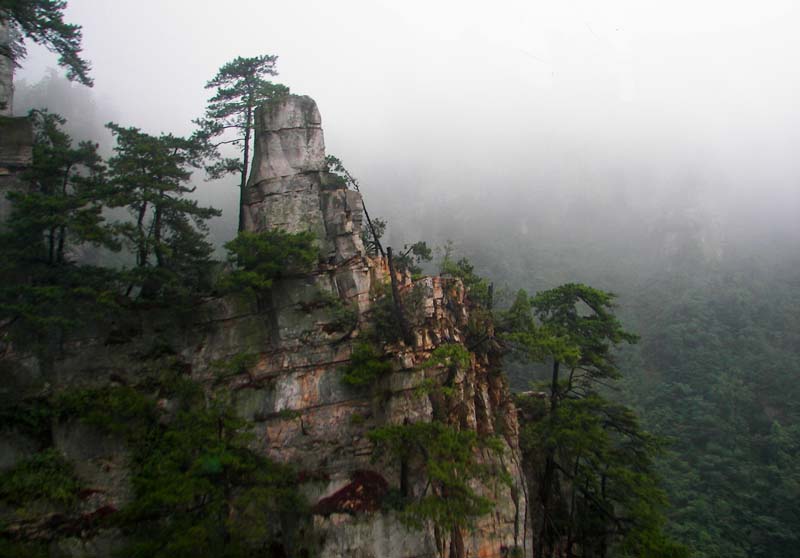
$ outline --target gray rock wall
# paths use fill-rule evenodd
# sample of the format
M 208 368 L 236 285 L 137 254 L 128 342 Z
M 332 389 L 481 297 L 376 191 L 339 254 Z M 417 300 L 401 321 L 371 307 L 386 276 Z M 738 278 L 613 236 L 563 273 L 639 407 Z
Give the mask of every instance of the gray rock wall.
M 303 489 L 313 506 L 349 490 L 358 494 L 357 476 L 364 471 L 391 487 L 399 487 L 398 464 L 374 461 L 368 431 L 381 425 L 430 420 L 435 415 L 460 428 L 474 430 L 482 436 L 500 435 L 506 446 L 501 464 L 512 474 L 512 486 L 485 487 L 482 492 L 496 503 L 496 510 L 481 520 L 474 531 L 464 535 L 469 557 L 501 556 L 501 548 L 523 544 L 524 514 L 515 411 L 505 380 L 487 356 L 477 356 L 452 379 L 453 395 L 445 399 L 419 388 L 447 371 L 421 366 L 442 343 L 463 343 L 471 309 L 459 280 L 430 277 L 414 282 L 402 276 L 401 292 L 419 292 L 418 308 L 412 319 L 414 342 L 410 347 L 400 341 L 385 346 L 394 370 L 368 387 L 353 388 L 340 381 L 354 347 L 373 323 L 373 307 L 380 286 L 388 282 L 386 261 L 366 256 L 360 238 L 360 197 L 325 172 L 323 137 L 317 105 L 308 97 L 291 96 L 259 110 L 253 171 L 247 190 L 247 230 L 258 231 L 278 228 L 292 232 L 309 230 L 315 233 L 325 256 L 316 270 L 307 276 L 278 282 L 266 300 L 241 295 L 206 299 L 179 325 L 173 316 L 154 310 L 140 316 L 125 339 L 118 334 L 124 324 L 99 324 L 95 331 L 79 332 L 65 344 L 62 357 L 44 368 L 33 358 L 24 358 L 10 350 L 0 355 L 0 395 L 4 402 L 77 386 L 135 385 L 148 364 L 140 357 L 167 346 L 197 381 L 214 383 L 214 363 L 249 353 L 255 359 L 246 372 L 227 378 L 224 384 L 239 414 L 255 427 L 254 449 L 275 460 L 292 463 L 308 477 Z M 433 531 L 416 532 L 406 529 L 393 513 L 356 501 L 348 500 L 348 509 L 319 510 L 314 520 L 321 558 L 390 558 L 439 556 Z M 76 470 L 97 495 L 87 505 L 87 513 L 121 507 L 128 496 L 124 446 L 79 424 L 63 424 L 54 429 L 55 445 L 76 464 Z M 58 551 L 67 556 L 106 556 L 114 549 L 115 532 L 102 531 L 85 539 L 61 542 Z M 0 449 L 8 447 L 10 458 L 0 461 L 6 468 L 33 443 L 9 431 L 0 435 Z M 357 321 L 343 328 L 330 308 L 331 297 L 356 311 Z M 496 462 L 498 458 L 484 454 L 481 459 Z
M 14 63 L 10 56 L 10 36 L 9 29 L 0 19 L 0 116 L 12 116 L 13 92 L 13 85 Z
M 0 116 L 0 229 L 11 212 L 11 203 L 6 197 L 8 192 L 24 190 L 25 185 L 21 177 L 23 172 L 32 164 L 33 131 L 30 121 L 26 118 L 15 118 Z M 4 57 L 0 54 L 0 66 Z M 0 86 L 0 97 L 2 93 L 2 86 Z

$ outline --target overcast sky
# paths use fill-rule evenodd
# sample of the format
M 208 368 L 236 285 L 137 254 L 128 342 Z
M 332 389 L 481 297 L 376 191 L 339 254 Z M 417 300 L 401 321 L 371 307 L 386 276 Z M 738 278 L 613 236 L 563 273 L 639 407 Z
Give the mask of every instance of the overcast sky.
M 631 203 L 661 203 L 666 197 L 689 196 L 688 190 L 706 188 L 713 203 L 766 204 L 783 218 L 797 215 L 800 184 L 800 13 L 797 0 L 733 1 L 502 1 L 488 2 L 398 1 L 69 0 L 67 20 L 83 25 L 85 56 L 92 62 L 95 98 L 114 107 L 122 125 L 136 125 L 152 132 L 191 133 L 191 119 L 201 116 L 208 93 L 203 86 L 222 64 L 237 56 L 278 54 L 279 81 L 319 102 L 328 148 L 362 179 L 380 213 L 397 215 L 419 203 L 452 204 L 465 197 L 478 204 L 486 196 L 511 200 L 534 190 L 590 196 L 599 187 L 653 192 Z M 17 76 L 35 82 L 54 61 L 53 55 L 34 47 Z

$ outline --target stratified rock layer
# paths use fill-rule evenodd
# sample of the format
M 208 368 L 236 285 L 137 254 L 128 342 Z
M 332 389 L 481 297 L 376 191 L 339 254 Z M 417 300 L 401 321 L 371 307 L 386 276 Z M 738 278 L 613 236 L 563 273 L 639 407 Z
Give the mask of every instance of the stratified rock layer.
M 245 229 L 252 231 L 279 229 L 289 232 L 311 231 L 316 234 L 325 253 L 337 263 L 365 255 L 360 237 L 361 225 L 361 197 L 357 192 L 351 191 L 326 171 L 324 139 L 319 112 L 314 101 L 309 97 L 290 95 L 262 106 L 256 112 L 256 125 L 254 158 L 245 198 Z
M 8 192 L 24 191 L 26 186 L 22 178 L 23 172 L 31 166 L 33 158 L 33 132 L 31 123 L 28 118 L 15 118 L 0 116 L 0 231 L 11 212 L 11 202 L 7 198 Z M 4 58 L 0 55 L 0 61 Z
M 65 344 L 65 354 L 56 365 L 42 370 L 35 359 L 0 355 L 0 398 L 8 400 L 58 387 L 100 385 L 118 382 L 134 386 L 146 365 L 139 356 L 167 346 L 198 381 L 215 381 L 214 364 L 244 354 L 255 355 L 255 362 L 246 372 L 226 379 L 226 386 L 239 414 L 254 425 L 256 449 L 273 459 L 294 464 L 307 480 L 302 487 L 316 513 L 314 520 L 321 558 L 378 558 L 433 557 L 439 555 L 433 531 L 410 532 L 392 512 L 380 511 L 378 503 L 386 490 L 400 486 L 398 464 L 375 462 L 368 431 L 382 425 L 438 419 L 485 436 L 496 434 L 506 443 L 502 460 L 485 454 L 479 458 L 506 467 L 513 483 L 481 490 L 496 503 L 496 510 L 482 519 L 464 541 L 469 557 L 502 556 L 501 549 L 523 545 L 525 516 L 519 467 L 516 414 L 505 380 L 486 356 L 475 356 L 452 377 L 452 394 L 445 398 L 419 387 L 452 373 L 442 368 L 421 366 L 439 344 L 464 342 L 471 307 L 459 280 L 430 277 L 413 282 L 409 277 L 401 277 L 401 293 L 415 293 L 416 311 L 410 317 L 415 342 L 410 346 L 398 341 L 387 346 L 394 370 L 367 388 L 352 388 L 342 383 L 343 367 L 348 363 L 354 346 L 371 323 L 374 298 L 389 279 L 385 260 L 366 256 L 361 240 L 361 198 L 325 171 L 323 132 L 314 100 L 292 95 L 259 109 L 252 177 L 246 193 L 246 226 L 248 230 L 314 231 L 324 255 L 319 267 L 307 276 L 277 282 L 267 301 L 237 295 L 210 299 L 197 307 L 190 322 L 176 328 L 174 317 L 151 312 L 123 334 L 121 325 L 99 328 Z M 83 425 L 59 425 L 55 444 L 77 464 L 76 469 L 88 485 L 99 489 L 89 511 L 119 509 L 129 497 L 123 447 Z M 94 539 L 61 544 L 61 551 L 72 556 L 107 554 L 97 550 L 112 534 L 102 533 Z M 15 456 L 24 455 L 34 442 L 12 432 L 0 439 Z M 332 299 L 342 308 L 351 308 L 358 320 L 344 324 L 331 308 Z M 411 490 L 422 491 L 425 479 L 420 476 Z M 7 467 L 16 458 L 1 461 Z
M 440 343 L 463 342 L 461 330 L 467 326 L 469 311 L 460 282 L 428 277 L 414 285 L 405 277 L 404 292 L 416 289 L 423 294 L 419 303 L 424 312 L 414 321 L 415 343 L 411 348 L 401 343 L 392 348 L 397 371 L 382 379 L 367 393 L 344 386 L 341 369 L 348 361 L 354 334 L 330 333 L 330 312 L 309 310 L 320 291 L 357 304 L 363 326 L 369 323 L 371 302 L 376 287 L 389 281 L 385 260 L 366 257 L 361 240 L 361 197 L 326 171 L 324 141 L 319 111 L 310 97 L 289 96 L 262 107 L 257 114 L 256 147 L 246 199 L 247 230 L 281 229 L 289 232 L 314 231 L 328 262 L 310 277 L 282 282 L 273 292 L 271 314 L 274 318 L 273 353 L 264 354 L 249 382 L 263 378 L 259 387 L 236 390 L 241 412 L 257 423 L 264 450 L 274 459 L 292 462 L 319 477 L 330 479 L 325 486 L 309 487 L 310 493 L 324 499 L 352 488 L 354 472 L 375 468 L 366 431 L 380 425 L 432 419 L 437 402 L 416 388 L 443 371 L 422 369 L 420 365 Z M 433 556 L 437 550 L 432 533 L 411 533 L 389 517 L 368 507 L 359 515 L 345 505 L 346 515 L 331 513 L 317 519 L 316 528 L 324 534 L 322 556 Z M 439 409 L 456 426 L 478 431 L 483 436 L 503 431 L 508 442 L 507 467 L 516 476 L 517 450 L 515 413 L 503 378 L 490 370 L 488 363 L 474 359 L 469 369 L 460 371 L 454 383 L 458 394 L 449 401 L 451 408 Z M 466 543 L 472 556 L 498 556 L 501 546 L 521 545 L 522 518 L 509 488 L 492 496 L 498 503 L 497 512 L 485 520 Z M 380 471 L 397 487 L 399 471 Z M 519 493 L 521 479 L 514 480 Z
M 10 45 L 11 41 L 11 37 L 10 28 L 5 24 L 3 20 L 0 20 L 0 117 L 5 116 L 11 116 L 12 112 L 13 96 L 13 85 L 14 63 L 10 55 L 11 51 Z

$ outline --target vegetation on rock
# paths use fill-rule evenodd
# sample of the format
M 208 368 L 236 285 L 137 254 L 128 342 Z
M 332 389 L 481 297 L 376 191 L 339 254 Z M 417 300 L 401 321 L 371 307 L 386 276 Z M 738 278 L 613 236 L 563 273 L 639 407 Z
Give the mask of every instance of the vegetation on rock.
M 210 176 L 217 178 L 230 174 L 240 174 L 239 220 L 238 231 L 243 232 L 243 198 L 248 176 L 248 166 L 250 162 L 250 152 L 255 123 L 255 109 L 267 101 L 288 94 L 288 87 L 268 81 L 264 77 L 277 75 L 275 68 L 277 57 L 270 54 L 253 57 L 238 57 L 222 66 L 214 77 L 206 84 L 206 88 L 217 91 L 208 101 L 204 117 L 195 121 L 199 128 L 196 137 L 204 144 L 206 155 L 213 163 L 206 167 Z M 241 157 L 235 158 L 222 157 L 218 148 L 228 144 L 240 147 Z
M 393 367 L 390 361 L 377 349 L 371 343 L 360 343 L 354 346 L 349 363 L 343 369 L 342 382 L 348 385 L 355 386 L 364 386 L 372 384 L 375 380 L 391 372 Z
M 246 291 L 258 293 L 269 289 L 277 279 L 308 273 L 319 258 L 319 251 L 315 244 L 315 236 L 312 232 L 289 233 L 278 230 L 271 230 L 257 233 L 245 231 L 239 233 L 235 239 L 225 244 L 229 262 L 236 267 L 222 279 L 221 287 L 227 291 Z
M 49 415 L 60 421 L 77 421 L 121 438 L 128 448 L 128 464 L 133 497 L 122 509 L 109 511 L 98 527 L 122 529 L 128 542 L 119 555 L 158 557 L 247 556 L 262 555 L 264 549 L 282 547 L 293 554 L 310 543 L 299 536 L 306 522 L 307 506 L 296 489 L 297 479 L 291 468 L 271 462 L 250 449 L 249 425 L 235 415 L 223 392 L 209 392 L 174 368 L 156 368 L 158 372 L 139 386 L 110 386 L 63 392 L 46 403 Z M 1 501 L 16 505 L 43 500 L 57 505 L 77 522 L 83 517 L 76 512 L 80 485 L 69 462 L 52 447 L 30 457 L 2 476 Z M 27 540 L 23 533 L 10 548 L 35 547 L 36 539 Z M 49 508 L 30 509 L 29 516 L 46 515 Z M 159 360 L 161 367 L 170 362 Z
M 408 478 L 401 478 L 399 509 L 401 520 L 411 527 L 421 529 L 431 524 L 440 540 L 449 537 L 453 549 L 459 549 L 453 556 L 463 556 L 463 531 L 472 529 L 479 518 L 491 512 L 494 507 L 493 501 L 476 491 L 475 482 L 487 487 L 499 482 L 509 482 L 507 474 L 479 457 L 481 450 L 502 457 L 503 445 L 494 438 L 479 438 L 476 432 L 469 430 L 459 430 L 440 421 L 430 421 L 381 427 L 370 432 L 369 437 L 376 446 L 375 460 L 388 457 L 400 463 L 401 475 L 407 475 L 410 467 L 417 468 L 425 484 L 419 492 L 412 492 Z
M 205 240 L 207 229 L 205 221 L 222 213 L 213 208 L 203 207 L 185 196 L 195 190 L 186 184 L 191 176 L 190 167 L 198 165 L 199 147 L 196 142 L 171 135 L 151 136 L 136 128 L 124 128 L 110 122 L 108 126 L 116 138 L 115 155 L 109 160 L 110 182 L 113 188 L 113 206 L 124 206 L 131 212 L 134 222 L 119 225 L 119 231 L 132 248 L 136 258 L 136 266 L 130 273 L 129 293 L 137 286 L 140 290 L 140 296 L 145 299 L 180 300 L 207 287 L 212 245 Z

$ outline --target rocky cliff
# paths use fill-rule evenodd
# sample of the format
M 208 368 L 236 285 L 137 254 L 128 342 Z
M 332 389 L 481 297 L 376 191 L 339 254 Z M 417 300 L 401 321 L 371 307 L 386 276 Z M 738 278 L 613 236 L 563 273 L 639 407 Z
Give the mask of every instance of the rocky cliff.
M 32 164 L 33 139 L 33 132 L 30 120 L 22 117 L 16 118 L 0 115 L 0 230 L 10 214 L 11 210 L 10 201 L 6 198 L 9 192 L 25 190 L 21 176 L 22 172 Z
M 13 105 L 13 84 L 14 62 L 11 56 L 11 51 L 10 47 L 11 41 L 10 28 L 6 25 L 4 21 L 0 20 L 0 116 L 11 116 Z
M 215 365 L 249 354 L 248 365 L 224 377 L 224 386 L 239 414 L 255 427 L 254 449 L 275 460 L 290 463 L 303 472 L 303 490 L 312 507 L 320 557 L 418 557 L 448 555 L 448 548 L 433 530 L 412 530 L 399 521 L 396 512 L 383 510 L 379 499 L 402 482 L 398 465 L 375 458 L 368 432 L 378 426 L 431 421 L 434 416 L 458 429 L 475 431 L 482 437 L 496 434 L 503 444 L 501 456 L 485 453 L 477 458 L 508 470 L 512 482 L 478 489 L 496 504 L 463 539 L 466 556 L 504 556 L 511 547 L 523 546 L 525 515 L 519 461 L 516 414 L 506 383 L 491 355 L 470 353 L 468 364 L 456 367 L 424 366 L 438 345 L 465 343 L 472 307 L 460 280 L 429 276 L 415 281 L 405 274 L 397 277 L 402 292 L 414 298 L 414 311 L 409 313 L 414 342 L 390 341 L 384 346 L 392 369 L 367 387 L 350 387 L 342 381 L 343 370 L 366 331 L 375 325 L 375 301 L 390 278 L 386 260 L 366 255 L 361 238 L 361 197 L 327 172 L 321 118 L 314 101 L 307 97 L 289 96 L 259 109 L 253 170 L 247 188 L 244 215 L 247 230 L 313 231 L 323 257 L 312 273 L 276 282 L 267 298 L 232 296 L 208 298 L 179 323 L 155 309 L 130 323 L 101 324 L 94 332 L 81 332 L 65 343 L 61 357 L 45 365 L 34 357 L 16 354 L 10 345 L 0 346 L 0 395 L 5 405 L 71 386 L 135 385 L 154 349 L 173 355 L 193 379 L 220 387 Z M 130 496 L 124 443 L 79 421 L 54 422 L 51 443 L 76 466 L 76 471 L 92 491 L 82 502 L 84 527 L 78 526 L 55 542 L 59 553 L 74 556 L 107 555 L 118 540 L 114 530 L 90 529 L 94 518 L 120 508 Z M 42 444 L 41 440 L 20 429 L 7 427 L 0 438 L 0 467 L 8 468 Z M 448 396 L 422 388 L 448 375 Z M 412 476 L 413 490 L 423 490 L 425 479 Z M 333 307 L 349 312 L 345 325 Z

